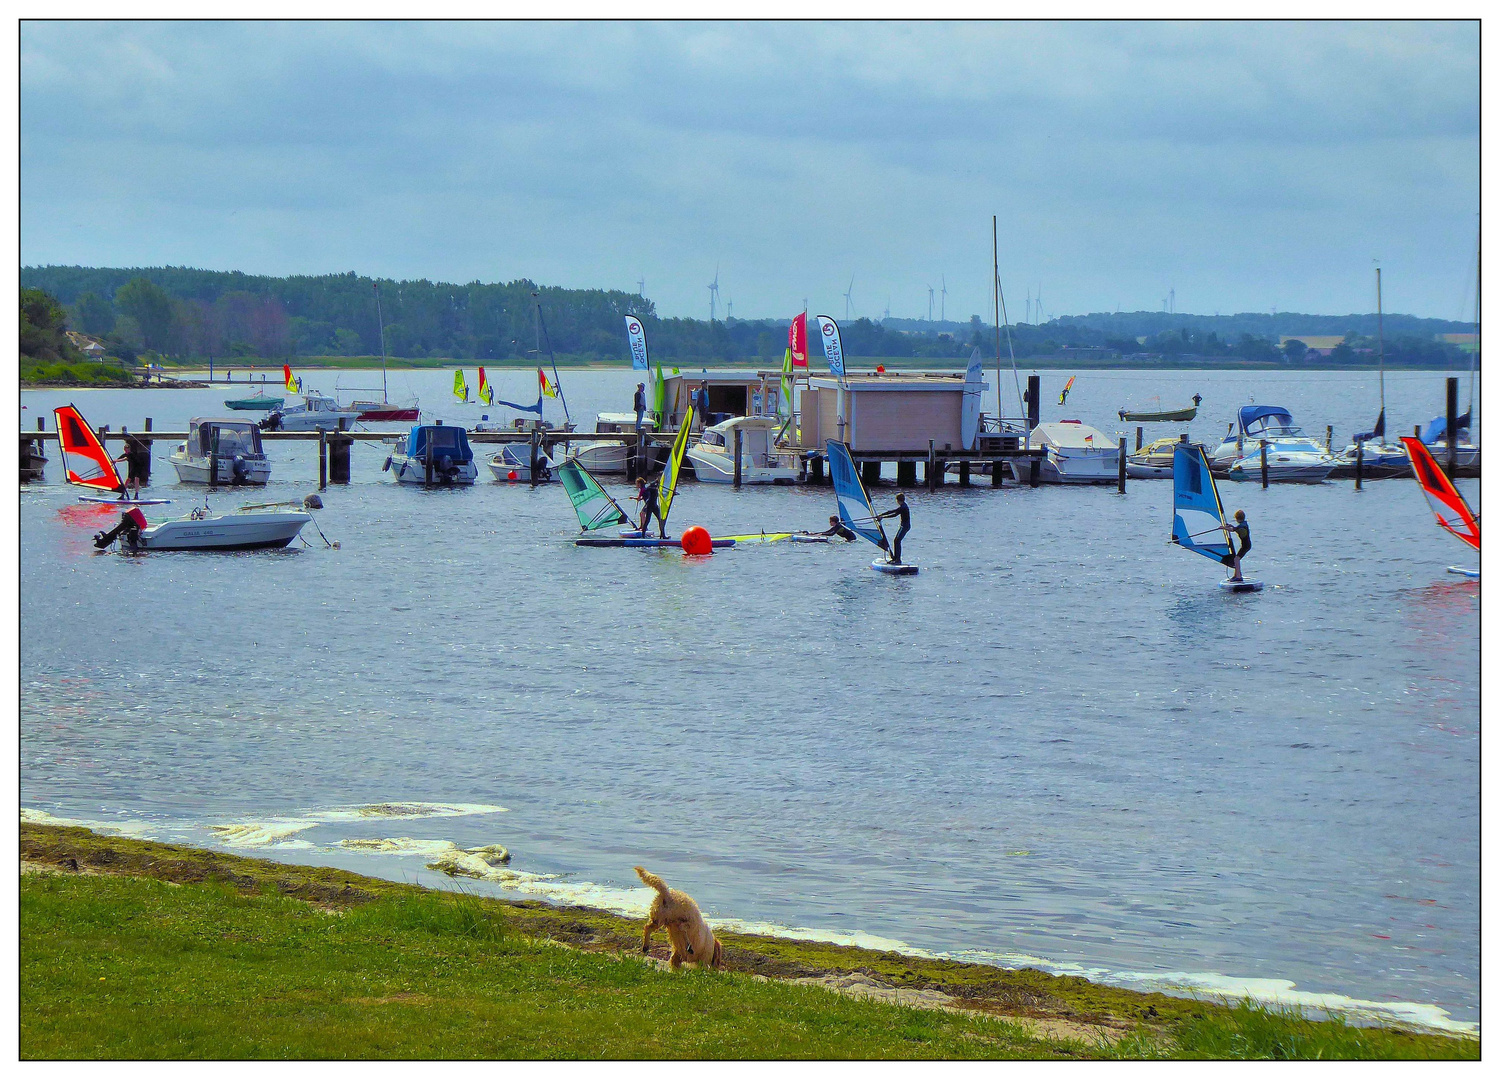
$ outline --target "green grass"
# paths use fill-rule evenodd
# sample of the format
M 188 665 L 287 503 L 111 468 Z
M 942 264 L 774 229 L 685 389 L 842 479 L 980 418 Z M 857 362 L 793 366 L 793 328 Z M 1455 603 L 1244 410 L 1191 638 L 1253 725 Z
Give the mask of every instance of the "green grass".
M 64 362 L 38 363 L 23 357 L 20 366 L 20 385 L 97 387 L 130 386 L 139 385 L 140 380 L 127 369 L 117 364 L 98 362 L 68 363 Z
M 754 935 L 721 934 L 730 973 L 663 973 L 638 961 L 640 924 L 605 912 L 442 892 L 330 868 L 284 864 L 211 851 L 25 823 L 19 840 L 23 859 L 76 873 L 22 876 L 20 941 L 21 1051 L 24 1057 L 657 1057 L 1396 1058 L 1478 1058 L 1479 1041 L 1310 1020 L 1297 1013 L 1140 993 L 1028 969 L 1016 970 Z M 855 973 L 901 989 L 939 990 L 976 1010 L 965 1016 L 857 1001 L 782 980 Z M 1114 1044 L 1031 1038 L 1015 1018 L 1105 1025 L 1125 1037 Z

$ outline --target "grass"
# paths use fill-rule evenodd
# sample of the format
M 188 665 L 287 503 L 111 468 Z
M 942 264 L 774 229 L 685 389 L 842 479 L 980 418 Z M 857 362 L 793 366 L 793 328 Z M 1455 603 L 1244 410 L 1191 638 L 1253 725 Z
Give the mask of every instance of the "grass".
M 603 912 L 429 890 L 328 868 L 288 865 L 192 848 L 102 836 L 82 829 L 21 825 L 21 857 L 66 872 L 24 875 L 21 882 L 20 1043 L 23 1058 L 353 1058 L 1079 1058 L 1478 1058 L 1479 1041 L 1321 1021 L 1247 1004 L 1238 1007 L 1110 988 L 1079 979 L 751 935 L 723 934 L 730 973 L 664 973 L 638 959 L 639 924 Z M 855 973 L 891 987 L 941 991 L 972 1011 L 957 1013 L 859 1001 L 785 980 Z M 1099 1024 L 1115 1041 L 1057 1024 Z
M 20 381 L 22 386 L 109 387 L 119 386 L 126 387 L 139 385 L 141 380 L 130 371 L 117 364 L 98 362 L 68 363 L 64 362 L 38 363 L 23 357 L 20 368 Z

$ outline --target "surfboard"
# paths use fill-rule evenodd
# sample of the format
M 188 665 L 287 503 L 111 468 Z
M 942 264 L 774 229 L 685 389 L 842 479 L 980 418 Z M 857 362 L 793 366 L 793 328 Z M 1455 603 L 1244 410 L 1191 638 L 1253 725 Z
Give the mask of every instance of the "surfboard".
M 1472 569 L 1455 566 L 1451 566 L 1446 569 L 1448 573 L 1459 575 L 1476 580 L 1480 578 L 1480 569 Z
M 1262 591 L 1265 583 L 1258 581 L 1232 581 L 1227 579 L 1219 582 L 1219 587 L 1227 592 L 1238 593 L 1255 592 Z
M 575 546 L 592 547 L 623 548 L 681 548 L 681 540 L 670 538 L 665 539 L 644 537 L 626 538 L 596 537 L 578 537 L 573 542 Z M 713 548 L 725 548 L 735 546 L 735 540 L 726 538 L 717 538 L 712 540 Z
M 170 503 L 171 499 L 153 499 L 149 498 L 123 499 L 111 496 L 92 496 L 87 495 L 78 497 L 81 502 L 109 505 L 115 505 L 123 507 L 136 506 L 161 505 Z
M 894 575 L 916 575 L 920 569 L 915 564 L 907 563 L 894 564 L 878 558 L 871 563 L 871 568 L 882 573 Z

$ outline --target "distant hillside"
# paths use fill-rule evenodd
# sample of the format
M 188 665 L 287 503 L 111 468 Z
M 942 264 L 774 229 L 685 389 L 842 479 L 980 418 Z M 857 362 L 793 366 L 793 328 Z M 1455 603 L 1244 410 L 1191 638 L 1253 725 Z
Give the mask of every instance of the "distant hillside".
M 46 266 L 21 268 L 22 287 L 44 289 L 68 307 L 69 324 L 118 348 L 182 358 L 377 356 L 382 351 L 374 289 L 378 281 L 355 273 L 276 277 L 178 267 L 112 268 Z M 577 290 L 538 285 L 524 278 L 506 283 L 455 283 L 378 280 L 387 351 L 392 357 L 497 360 L 558 354 L 594 361 L 627 361 L 623 321 L 627 313 L 643 320 L 653 359 L 670 364 L 779 363 L 785 348 L 787 320 L 658 319 L 653 303 L 639 295 L 613 290 Z M 1282 335 L 1354 335 L 1335 363 L 1362 363 L 1363 337 L 1375 334 L 1375 315 L 1322 316 L 1288 313 L 1215 316 L 1135 312 L 1060 317 L 1038 326 L 1012 325 L 1009 336 L 1018 358 L 1065 357 L 1084 350 L 1092 362 L 1126 361 L 1133 355 L 1279 362 L 1290 358 L 1277 347 Z M 961 360 L 976 346 L 993 351 L 995 328 L 974 315 L 967 323 L 855 319 L 841 327 L 847 355 L 932 361 Z M 1388 314 L 1385 318 L 1387 360 L 1394 365 L 1468 363 L 1456 347 L 1435 341 L 1436 334 L 1466 332 L 1469 324 Z

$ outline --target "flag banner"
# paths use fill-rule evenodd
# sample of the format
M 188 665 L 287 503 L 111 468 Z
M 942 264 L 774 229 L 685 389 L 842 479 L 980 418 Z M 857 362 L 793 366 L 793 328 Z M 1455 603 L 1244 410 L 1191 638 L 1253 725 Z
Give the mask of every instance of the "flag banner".
M 844 365 L 840 333 L 836 321 L 831 317 L 824 315 L 817 315 L 816 320 L 819 327 L 824 351 L 832 374 L 841 379 L 844 377 Z
M 789 419 L 793 413 L 794 378 L 793 369 L 794 362 L 792 350 L 789 346 L 785 353 L 780 382 L 780 393 L 777 405 L 777 415 L 784 419 Z
M 632 316 L 625 316 L 625 323 L 630 346 L 632 361 L 632 369 L 637 370 L 648 370 L 649 364 L 646 341 L 643 327 L 640 321 Z
M 794 318 L 789 328 L 789 346 L 794 367 L 804 368 L 808 367 L 806 311 Z
M 547 378 L 543 370 L 539 367 L 538 372 L 540 390 L 546 397 L 556 398 L 557 394 L 554 386 Z
M 479 400 L 486 405 L 493 404 L 493 391 L 487 380 L 484 367 L 478 367 L 478 390 L 477 392 Z

